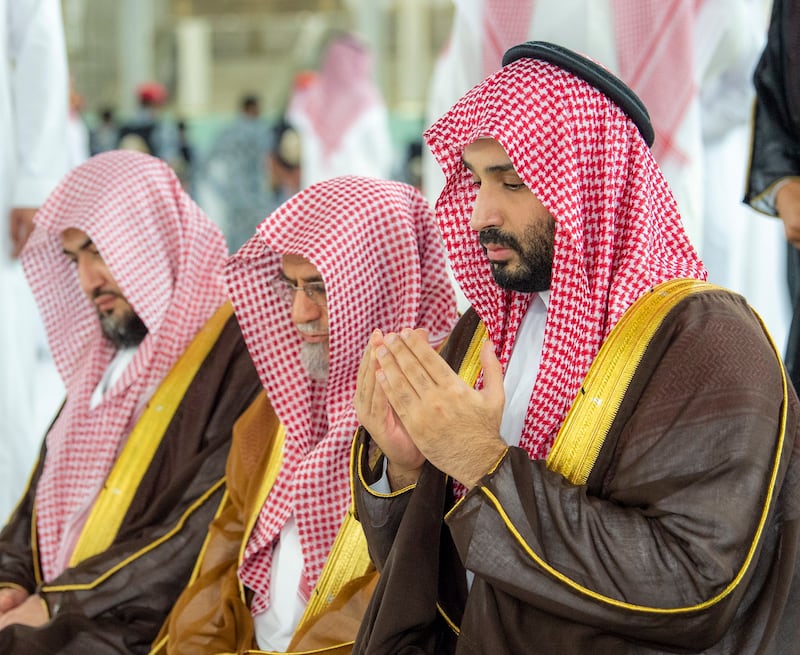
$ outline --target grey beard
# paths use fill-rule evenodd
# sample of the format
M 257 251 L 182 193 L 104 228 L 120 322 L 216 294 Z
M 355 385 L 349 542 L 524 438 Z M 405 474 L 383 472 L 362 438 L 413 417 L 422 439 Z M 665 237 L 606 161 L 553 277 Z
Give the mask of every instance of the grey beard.
M 99 318 L 102 331 L 105 337 L 118 348 L 124 348 L 138 346 L 142 341 L 148 332 L 147 328 L 142 321 L 139 316 L 132 312 L 128 312 L 118 319 L 110 314 L 100 314 Z
M 301 363 L 309 377 L 318 382 L 323 382 L 327 380 L 329 371 L 329 358 L 326 352 L 324 343 L 314 343 L 304 342 L 301 344 L 300 357 Z

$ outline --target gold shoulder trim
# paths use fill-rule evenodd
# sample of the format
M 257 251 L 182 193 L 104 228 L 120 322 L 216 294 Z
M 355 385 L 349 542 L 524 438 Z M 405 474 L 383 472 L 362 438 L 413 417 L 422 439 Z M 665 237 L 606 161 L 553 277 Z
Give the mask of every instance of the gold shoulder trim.
M 548 468 L 559 473 L 574 485 L 581 485 L 586 483 L 628 387 L 654 334 L 669 311 L 690 294 L 718 288 L 711 284 L 695 280 L 680 279 L 662 283 L 641 297 L 629 308 L 611 331 L 591 365 L 577 398 L 573 403 L 559 431 L 547 459 Z
M 598 593 L 581 585 L 551 566 L 530 547 L 513 523 L 497 497 L 486 486 L 479 489 L 493 506 L 509 531 L 530 559 L 549 574 L 577 592 L 605 604 L 623 609 L 657 615 L 675 615 L 698 612 L 716 604 L 732 593 L 739 585 L 750 568 L 761 541 L 766 525 L 775 492 L 775 487 L 785 446 L 786 425 L 788 408 L 788 386 L 780 351 L 776 346 L 761 318 L 754 312 L 762 326 L 780 366 L 783 396 L 778 436 L 768 488 L 756 530 L 744 561 L 731 582 L 715 596 L 692 606 L 665 608 L 643 606 L 625 602 Z M 645 305 L 653 294 L 658 294 L 654 301 L 658 305 L 658 298 L 675 293 L 684 297 L 689 293 L 720 288 L 710 284 L 683 280 L 675 280 L 659 286 L 641 299 Z M 640 362 L 642 353 L 625 340 L 622 341 L 632 356 L 638 354 Z M 610 368 L 626 369 L 625 362 L 613 362 L 606 364 Z M 645 312 L 645 324 L 647 316 L 654 317 L 659 313 L 657 307 Z M 616 380 L 625 382 L 625 388 L 631 377 L 620 375 Z M 574 463 L 577 473 L 584 468 L 576 464 L 584 459 L 577 457 Z M 640 301 L 636 302 L 621 320 L 630 320 L 629 313 Z M 656 329 L 650 324 L 644 326 L 649 332 L 650 337 Z M 590 412 L 596 416 L 603 417 L 606 412 Z M 591 396 L 587 393 L 581 395 L 580 400 L 585 404 L 584 398 Z M 589 421 L 581 421 L 577 424 L 585 427 Z M 593 453 L 592 447 L 583 452 Z M 589 401 L 589 406 L 599 406 Z M 606 376 L 600 376 L 600 380 L 606 380 Z M 604 438 L 605 432 L 597 436 Z M 624 325 L 621 330 L 629 331 Z M 607 352 L 605 356 L 613 359 Z
M 122 522 L 168 426 L 202 363 L 217 341 L 222 330 L 227 323 L 233 311 L 231 303 L 225 303 L 204 325 L 159 386 L 128 438 L 90 512 L 71 557 L 69 565 L 71 567 L 109 548 L 115 539 Z

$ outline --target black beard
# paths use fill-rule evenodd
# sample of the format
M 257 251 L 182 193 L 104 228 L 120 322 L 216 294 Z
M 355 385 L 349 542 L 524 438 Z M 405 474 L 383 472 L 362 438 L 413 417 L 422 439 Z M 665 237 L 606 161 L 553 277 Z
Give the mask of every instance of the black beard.
M 118 348 L 124 348 L 138 346 L 148 333 L 148 329 L 136 313 L 129 311 L 118 318 L 110 314 L 100 314 L 99 317 L 102 331 L 104 335 L 112 344 Z
M 490 262 L 493 277 L 498 285 L 505 289 L 525 293 L 541 292 L 550 289 L 554 254 L 554 244 L 555 222 L 551 216 L 544 226 L 535 224 L 528 227 L 523 234 L 523 244 L 513 235 L 495 228 L 487 228 L 480 232 L 479 239 L 485 251 L 485 244 L 490 243 L 506 247 L 519 254 L 519 260 L 515 268 L 507 262 Z

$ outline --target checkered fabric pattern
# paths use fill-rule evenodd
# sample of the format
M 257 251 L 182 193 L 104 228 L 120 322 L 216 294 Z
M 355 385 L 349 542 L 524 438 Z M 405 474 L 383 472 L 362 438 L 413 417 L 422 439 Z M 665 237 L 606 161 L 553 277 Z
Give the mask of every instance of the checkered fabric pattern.
M 507 366 L 519 325 L 532 296 L 500 289 L 493 280 L 488 260 L 468 224 L 476 192 L 461 158 L 464 147 L 480 137 L 491 137 L 503 146 L 526 185 L 548 209 L 556 220 L 555 255 L 541 367 L 534 386 L 520 444 L 535 458 L 545 457 L 592 361 L 606 336 L 627 308 L 644 292 L 664 280 L 683 277 L 705 279 L 706 271 L 684 233 L 677 207 L 664 179 L 637 128 L 618 107 L 596 89 L 563 70 L 545 62 L 523 59 L 508 65 L 466 94 L 453 108 L 426 131 L 425 138 L 444 171 L 447 180 L 435 210 L 455 274 L 466 295 L 485 322 L 503 366 Z
M 445 251 L 428 205 L 419 192 L 406 184 L 351 176 L 336 178 L 310 186 L 283 204 L 258 227 L 257 232 L 229 261 L 225 271 L 230 295 L 250 353 L 274 407 L 287 432 L 281 471 L 268 497 L 247 544 L 239 575 L 245 585 L 257 592 L 250 608 L 255 615 L 268 607 L 272 546 L 291 513 L 297 522 L 304 559 L 302 591 L 307 596 L 316 583 L 350 501 L 348 453 L 358 423 L 352 403 L 360 360 L 372 330 L 395 331 L 407 327 L 425 327 L 433 344 L 441 344 L 457 319 L 454 291 L 445 270 Z M 310 380 L 298 358 L 302 339 L 290 319 L 290 307 L 276 296 L 269 283 L 281 271 L 281 254 L 298 254 L 314 264 L 325 282 L 329 322 L 330 370 L 326 385 Z
M 675 135 L 697 90 L 694 61 L 693 28 L 701 0 L 612 0 L 619 70 L 619 75 L 642 99 L 650 112 L 656 135 L 653 152 L 656 159 L 663 162 L 666 157 L 684 163 L 688 156 L 675 145 Z
M 306 114 L 322 145 L 323 155 L 327 156 L 337 149 L 343 137 L 364 112 L 378 104 L 384 103 L 372 77 L 372 55 L 354 36 L 346 35 L 333 40 L 327 47 L 321 69 L 311 84 L 293 98 L 290 114 L 297 112 Z
M 486 0 L 482 7 L 483 15 L 484 40 L 483 55 L 483 76 L 486 77 L 498 70 L 501 66 L 503 54 L 509 47 L 527 40 L 534 4 L 533 0 Z
M 221 232 L 183 190 L 169 167 L 158 159 L 135 152 L 116 151 L 98 155 L 72 171 L 53 192 L 36 216 L 36 226 L 21 261 L 42 316 L 54 361 L 67 389 L 67 403 L 46 438 L 47 452 L 44 469 L 36 490 L 37 524 L 41 564 L 45 580 L 52 580 L 65 568 L 74 545 L 66 535 L 65 525 L 74 532 L 82 524 L 126 437 L 146 401 L 204 323 L 225 300 L 222 270 L 228 251 Z M 62 252 L 61 232 L 68 228 L 79 228 L 92 239 L 125 297 L 150 331 L 123 374 L 95 409 L 89 409 L 91 395 L 116 351 L 102 335 L 95 308 L 79 286 L 75 267 Z

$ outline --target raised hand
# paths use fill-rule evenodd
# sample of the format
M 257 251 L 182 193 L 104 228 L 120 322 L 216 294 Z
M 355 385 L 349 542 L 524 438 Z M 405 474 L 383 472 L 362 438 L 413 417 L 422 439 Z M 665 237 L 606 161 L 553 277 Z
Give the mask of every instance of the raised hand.
M 378 367 L 374 374 L 376 382 L 403 428 L 421 454 L 434 465 L 469 488 L 491 469 L 505 452 L 506 446 L 499 434 L 504 402 L 502 367 L 496 357 L 491 343 L 487 342 L 481 352 L 485 387 L 478 392 L 460 379 L 428 343 L 426 336 L 418 331 L 407 329 L 399 333 L 386 334 L 382 339 L 373 338 L 372 345 Z
M 377 329 L 373 334 L 362 358 L 358 374 L 354 404 L 359 421 L 369 433 L 388 460 L 387 472 L 392 489 L 399 489 L 416 482 L 425 459 L 410 437 L 389 403 L 381 386 L 376 383 L 376 374 L 379 368 L 375 350 L 383 345 L 383 334 Z M 427 336 L 420 330 L 423 337 L 427 341 Z

